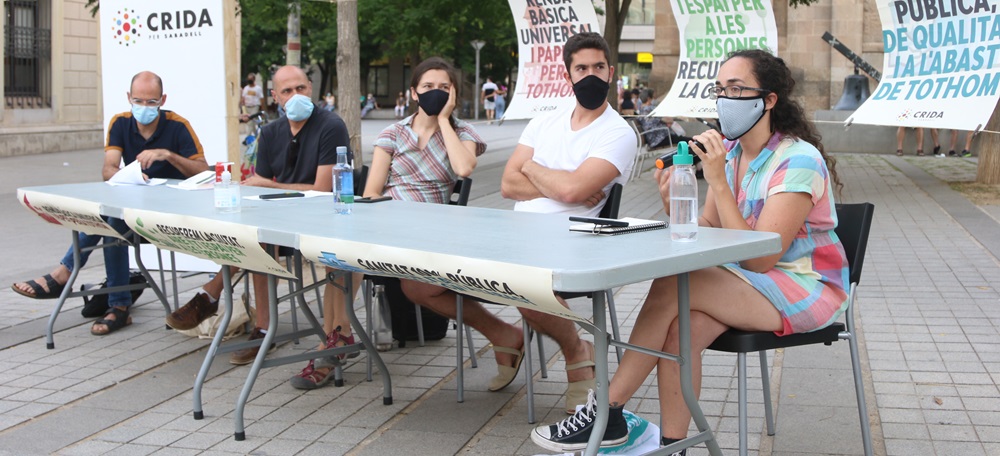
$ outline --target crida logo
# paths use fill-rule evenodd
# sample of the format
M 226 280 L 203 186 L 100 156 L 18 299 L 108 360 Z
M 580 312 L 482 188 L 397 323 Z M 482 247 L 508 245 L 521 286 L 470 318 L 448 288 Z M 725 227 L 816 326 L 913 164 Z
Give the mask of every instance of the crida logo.
M 901 113 L 897 116 L 897 120 L 902 120 L 906 119 L 910 117 L 911 110 L 910 109 L 906 109 Z
M 127 46 L 135 44 L 138 38 L 142 36 L 141 31 L 143 26 L 138 15 L 132 9 L 124 9 L 118 11 L 113 18 L 111 30 L 113 35 L 112 38 L 121 45 Z
M 207 8 L 197 12 L 190 10 L 154 12 L 144 16 L 131 9 L 123 9 L 115 14 L 112 20 L 112 29 L 113 37 L 119 44 L 124 46 L 135 45 L 140 37 L 146 40 L 172 39 L 201 36 L 201 28 L 206 27 L 213 27 L 213 21 Z

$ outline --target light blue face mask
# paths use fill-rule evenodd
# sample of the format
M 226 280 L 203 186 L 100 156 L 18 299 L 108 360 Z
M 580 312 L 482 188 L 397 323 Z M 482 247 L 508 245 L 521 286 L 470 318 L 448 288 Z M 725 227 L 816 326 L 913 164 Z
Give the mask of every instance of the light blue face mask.
M 132 104 L 131 110 L 133 117 L 138 122 L 143 125 L 149 125 L 159 116 L 159 106 L 144 106 Z
M 314 105 L 310 98 L 300 94 L 294 94 L 285 104 L 284 109 L 289 120 L 294 121 L 305 121 L 310 117 L 314 109 Z

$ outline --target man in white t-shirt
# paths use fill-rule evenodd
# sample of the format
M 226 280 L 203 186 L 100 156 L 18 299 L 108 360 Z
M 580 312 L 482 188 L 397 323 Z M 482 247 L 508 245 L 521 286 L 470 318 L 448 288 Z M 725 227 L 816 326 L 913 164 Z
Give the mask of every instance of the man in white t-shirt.
M 487 77 L 485 82 L 482 87 L 481 97 L 486 115 L 488 121 L 492 122 L 495 117 L 495 99 L 498 86 L 492 81 L 491 77 Z
M 569 38 L 564 47 L 565 79 L 572 85 L 577 102 L 574 107 L 546 114 L 533 119 L 523 132 L 518 145 L 507 163 L 502 179 L 501 190 L 503 197 L 517 201 L 514 210 L 586 216 L 598 216 L 607 198 L 607 193 L 614 183 L 626 184 L 637 150 L 636 137 L 631 127 L 606 101 L 615 70 L 609 63 L 610 50 L 604 38 L 595 33 L 582 33 Z M 580 339 L 575 324 L 569 320 L 530 310 L 518 309 L 534 329 L 555 339 L 559 344 L 566 360 L 568 385 L 565 405 L 567 413 L 573 413 L 575 406 L 586 403 L 588 389 L 594 388 L 594 346 Z

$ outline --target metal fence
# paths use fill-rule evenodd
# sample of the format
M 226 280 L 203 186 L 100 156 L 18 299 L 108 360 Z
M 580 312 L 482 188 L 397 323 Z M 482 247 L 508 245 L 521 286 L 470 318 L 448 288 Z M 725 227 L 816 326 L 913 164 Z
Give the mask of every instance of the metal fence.
M 5 0 L 4 57 L 4 94 L 7 107 L 26 109 L 51 107 L 51 10 L 49 0 Z

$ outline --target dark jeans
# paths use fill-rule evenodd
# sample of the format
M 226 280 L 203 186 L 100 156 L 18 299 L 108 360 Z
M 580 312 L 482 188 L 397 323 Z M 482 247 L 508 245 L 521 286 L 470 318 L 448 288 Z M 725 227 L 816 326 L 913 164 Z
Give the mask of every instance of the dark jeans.
M 130 277 L 128 255 L 128 247 L 121 245 L 104 247 L 105 266 L 107 281 L 107 287 L 111 287 L 128 285 Z M 111 243 L 118 240 L 117 238 L 86 234 L 78 232 L 80 250 L 95 246 L 103 239 L 105 243 Z M 131 292 L 127 291 L 108 293 L 109 307 L 127 307 L 132 305 Z M 114 218 L 107 218 L 108 223 L 117 231 L 123 234 L 128 232 L 129 228 L 123 220 Z M 70 271 L 74 270 L 73 246 L 70 247 L 60 263 Z M 81 251 L 80 263 L 79 267 L 84 268 L 93 250 Z

